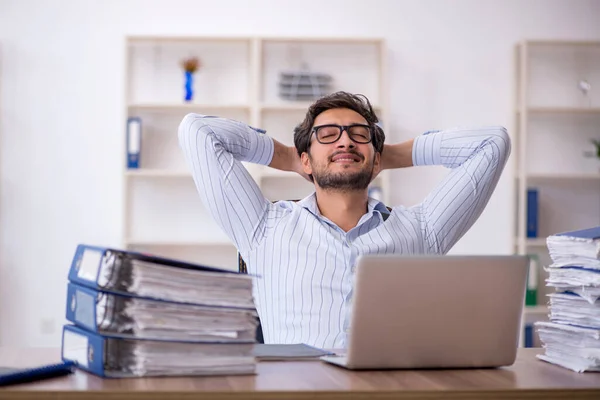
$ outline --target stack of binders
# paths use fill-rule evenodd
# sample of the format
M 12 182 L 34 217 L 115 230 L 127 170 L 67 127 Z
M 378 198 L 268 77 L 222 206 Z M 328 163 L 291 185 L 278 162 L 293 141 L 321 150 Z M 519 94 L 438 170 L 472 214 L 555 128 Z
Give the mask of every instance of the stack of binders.
M 546 270 L 548 271 L 547 285 L 555 289 L 554 293 L 550 294 L 549 311 L 550 322 L 536 322 L 537 331 L 545 349 L 545 353 L 537 356 L 542 360 L 559 365 L 577 372 L 600 371 L 600 227 L 593 228 L 554 235 L 547 238 L 547 243 L 552 263 Z
M 70 268 L 67 292 L 66 318 L 73 324 L 64 325 L 62 343 L 62 359 L 76 362 L 79 368 L 104 377 L 233 375 L 255 373 L 256 361 L 253 352 L 257 320 L 252 294 L 252 281 L 249 275 L 134 252 L 83 245 L 78 245 Z

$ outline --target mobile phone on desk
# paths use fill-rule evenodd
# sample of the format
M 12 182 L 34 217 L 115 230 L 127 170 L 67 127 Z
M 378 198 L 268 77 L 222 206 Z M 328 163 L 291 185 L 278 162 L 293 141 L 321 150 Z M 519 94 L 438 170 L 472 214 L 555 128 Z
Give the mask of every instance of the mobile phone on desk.
M 41 380 L 71 374 L 74 370 L 76 363 L 72 361 L 65 361 L 54 364 L 40 365 L 40 366 L 24 368 L 6 367 L 0 366 L 0 387 L 14 384 L 38 381 Z

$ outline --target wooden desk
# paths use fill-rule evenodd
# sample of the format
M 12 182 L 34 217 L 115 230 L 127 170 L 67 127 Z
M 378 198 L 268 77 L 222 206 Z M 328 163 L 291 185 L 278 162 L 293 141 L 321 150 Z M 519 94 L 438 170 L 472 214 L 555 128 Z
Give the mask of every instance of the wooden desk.
M 357 399 L 397 398 L 402 399 L 513 399 L 517 398 L 562 399 L 600 399 L 600 373 L 590 373 L 580 374 L 537 360 L 534 355 L 541 349 L 521 349 L 515 364 L 510 367 L 495 369 L 463 370 L 444 370 L 370 371 L 352 372 L 317 361 L 293 362 L 263 362 L 258 364 L 258 375 L 249 376 L 174 378 L 102 379 L 79 370 L 71 375 L 34 383 L 0 387 L 0 398 L 23 399 L 98 399 L 107 400 L 119 398 L 132 399 L 196 399 L 217 398 L 222 399 L 249 398 L 272 399 L 278 398 L 295 399 L 340 399 L 344 398 Z M 55 362 L 60 359 L 58 349 L 37 349 L 17 350 L 0 348 L 0 365 L 5 366 L 23 367 Z

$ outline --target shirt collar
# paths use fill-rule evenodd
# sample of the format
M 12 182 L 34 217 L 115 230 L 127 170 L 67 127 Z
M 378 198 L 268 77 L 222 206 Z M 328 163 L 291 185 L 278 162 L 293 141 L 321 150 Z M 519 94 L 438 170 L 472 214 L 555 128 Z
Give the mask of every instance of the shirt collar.
M 317 216 L 322 217 L 317 205 L 316 198 L 316 192 L 313 192 L 312 194 L 303 199 L 298 202 L 298 204 Z M 386 207 L 384 203 L 374 198 L 368 197 L 368 213 L 373 213 L 371 212 L 377 211 L 381 214 L 383 213 L 388 214 L 389 212 Z

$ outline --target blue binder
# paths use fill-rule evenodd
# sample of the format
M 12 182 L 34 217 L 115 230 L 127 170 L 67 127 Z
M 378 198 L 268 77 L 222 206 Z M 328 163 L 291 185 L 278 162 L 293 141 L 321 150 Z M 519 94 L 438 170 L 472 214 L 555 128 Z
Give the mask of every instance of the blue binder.
M 78 368 L 85 370 L 99 376 L 105 377 L 105 347 L 106 343 L 105 338 L 100 335 L 87 331 L 72 325 L 64 325 L 63 330 L 62 343 L 61 347 L 62 351 L 62 360 L 66 362 L 75 362 Z
M 106 277 L 102 274 L 103 270 L 117 265 L 125 265 L 133 260 L 137 260 L 159 265 L 180 268 L 232 274 L 239 274 L 239 272 L 196 264 L 181 261 L 137 252 L 80 244 L 77 247 L 73 258 L 71 264 L 68 277 L 69 281 L 85 286 L 96 289 L 105 289 L 119 291 L 119 282 L 116 282 L 116 276 L 110 276 Z
M 533 324 L 529 323 L 524 325 L 524 347 L 526 348 L 530 348 L 534 347 L 534 328 Z
M 123 338 L 119 336 L 110 334 L 104 334 L 88 331 L 80 327 L 68 324 L 63 327 L 62 345 L 61 346 L 62 358 L 63 362 L 73 362 L 79 368 L 98 376 L 110 378 L 123 378 L 139 376 L 129 371 L 120 370 L 118 366 L 114 366 L 115 360 L 130 357 L 135 357 L 135 353 L 127 354 L 122 354 L 125 350 L 128 343 L 139 341 L 145 341 L 149 343 L 169 343 L 175 346 L 206 346 L 208 350 L 220 347 L 233 349 L 236 345 L 241 354 L 233 357 L 247 357 L 249 362 L 254 359 L 252 352 L 253 343 L 230 343 L 226 344 L 200 343 L 185 341 L 153 340 Z M 210 375 L 217 375 L 219 371 L 209 372 Z M 241 373 L 254 373 L 254 369 Z M 220 351 L 212 352 L 218 354 Z M 206 375 L 200 373 L 196 375 Z M 174 372 L 173 376 L 178 375 Z
M 145 300 L 152 304 L 160 304 L 171 305 L 176 304 L 184 309 L 191 311 L 198 310 L 218 318 L 225 309 L 230 313 L 235 313 L 242 317 L 250 313 L 253 317 L 257 316 L 254 311 L 243 308 L 238 309 L 215 306 L 191 305 L 191 304 L 168 301 L 133 295 L 108 291 L 101 291 L 69 282 L 67 289 L 66 319 L 76 325 L 89 331 L 96 332 L 102 335 L 109 335 L 122 338 L 156 340 L 167 340 L 148 334 L 136 334 L 127 329 L 123 329 L 123 324 L 127 324 L 129 320 L 121 315 L 118 303 L 123 300 L 135 298 Z M 202 343 L 253 343 L 255 327 L 251 326 L 247 331 L 248 336 L 245 340 L 241 335 L 236 338 L 229 338 L 217 335 L 206 334 L 202 337 L 191 339 L 186 337 L 184 341 Z M 102 304 L 104 308 L 102 320 L 99 319 L 98 304 L 101 300 L 107 300 L 106 297 L 110 298 Z M 238 329 L 238 334 L 243 334 L 244 331 Z M 174 340 L 180 340 L 173 333 Z
M 527 225 L 526 230 L 527 238 L 538 238 L 538 189 L 528 189 L 527 192 L 527 217 L 526 215 Z

